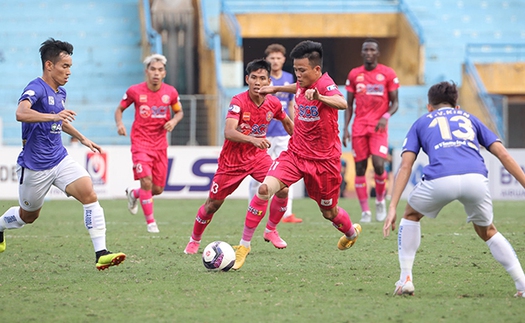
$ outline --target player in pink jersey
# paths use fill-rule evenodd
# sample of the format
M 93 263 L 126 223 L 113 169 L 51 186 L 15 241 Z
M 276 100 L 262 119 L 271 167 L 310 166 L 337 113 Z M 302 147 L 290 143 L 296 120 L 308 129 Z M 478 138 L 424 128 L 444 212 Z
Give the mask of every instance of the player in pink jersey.
M 386 216 L 386 209 L 385 202 L 387 173 L 384 166 L 388 153 L 388 119 L 398 110 L 398 95 L 399 81 L 393 69 L 377 62 L 380 54 L 378 41 L 371 39 L 366 39 L 363 44 L 361 54 L 364 60 L 364 65 L 353 69 L 349 73 L 346 84 L 348 108 L 345 112 L 345 119 L 342 142 L 346 148 L 347 141 L 351 139 L 354 156 L 356 173 L 355 182 L 356 193 L 362 209 L 362 215 L 361 222 L 371 222 L 371 214 L 368 202 L 368 195 L 365 175 L 370 155 L 372 159 L 376 189 L 376 221 L 383 221 Z M 352 135 L 347 131 L 352 117 L 354 100 L 355 98 L 355 117 L 352 127 Z
M 338 247 L 341 251 L 349 248 L 356 242 L 362 227 L 358 224 L 353 225 L 347 212 L 337 205 L 342 178 L 340 173 L 341 165 L 341 145 L 338 128 L 338 110 L 347 109 L 347 103 L 330 76 L 322 73 L 322 44 L 311 41 L 303 41 L 296 45 L 290 55 L 292 59 L 297 82 L 291 85 L 265 87 L 260 90 L 261 93 L 289 92 L 295 94 L 294 132 L 289 143 L 288 150 L 283 151 L 271 166 L 258 191 L 251 201 L 247 211 L 244 230 L 240 245 L 236 247 L 236 259 L 233 269 L 238 269 L 242 267 L 248 254 L 251 250 L 251 238 L 266 211 L 269 199 L 276 193 L 303 178 L 309 196 L 316 201 L 324 218 L 332 222 L 336 229 L 345 234 L 338 241 Z M 265 240 L 270 241 L 278 248 L 286 248 L 286 243 L 279 236 L 275 229 L 280 219 L 271 220 L 264 234 Z M 272 212 L 272 204 L 269 211 Z
M 191 237 L 184 251 L 187 254 L 194 254 L 198 252 L 203 232 L 223 203 L 226 197 L 233 193 L 245 178 L 250 174 L 256 181 L 262 181 L 273 161 L 267 150 L 271 145 L 266 136 L 268 125 L 273 118 L 281 121 L 288 134 L 292 135 L 294 127 L 293 122 L 283 110 L 279 99 L 270 95 L 259 95 L 259 89 L 270 84 L 270 64 L 262 59 L 251 61 L 246 67 L 248 90 L 233 97 L 226 117 L 224 134 L 225 140 L 218 161 L 218 168 L 212 182 L 209 196 L 197 213 Z M 285 212 L 288 199 L 288 188 L 283 188 L 276 193 L 276 197 L 272 201 L 269 219 L 269 224 L 282 218 Z
M 178 93 L 174 87 L 163 82 L 166 75 L 166 58 L 159 54 L 153 54 L 144 60 L 145 67 L 146 81 L 132 86 L 127 90 L 115 112 L 118 135 L 126 136 L 126 129 L 122 121 L 123 111 L 131 105 L 135 104 L 135 116 L 130 135 L 134 177 L 135 180 L 140 180 L 140 188 L 126 190 L 129 211 L 133 214 L 137 213 L 139 200 L 142 207 L 147 224 L 147 232 L 158 233 L 159 229 L 154 217 L 153 196 L 163 192 L 166 181 L 168 161 L 167 154 L 168 143 L 166 132 L 171 132 L 184 116 Z

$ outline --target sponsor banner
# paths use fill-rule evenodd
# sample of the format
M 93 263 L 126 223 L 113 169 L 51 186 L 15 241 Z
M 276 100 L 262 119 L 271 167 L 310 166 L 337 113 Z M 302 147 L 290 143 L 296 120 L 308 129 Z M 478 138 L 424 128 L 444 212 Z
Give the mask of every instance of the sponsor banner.
M 168 175 L 164 193 L 154 198 L 206 198 L 217 168 L 217 161 L 222 147 L 214 146 L 199 146 L 195 147 L 179 146 L 169 146 L 168 151 Z M 85 168 L 92 177 L 94 189 L 100 199 L 125 198 L 125 191 L 126 187 L 138 188 L 141 184 L 133 179 L 130 146 L 104 146 L 101 154 L 91 152 L 85 146 L 67 146 L 70 155 Z M 0 147 L 0 199 L 18 199 L 18 186 L 16 170 L 16 161 L 21 148 L 17 147 Z M 229 198 L 248 198 L 248 188 L 251 177 L 247 177 Z M 67 199 L 66 195 L 55 187 L 52 187 L 47 197 L 51 199 Z M 305 185 L 301 182 L 294 185 L 294 197 L 302 197 Z

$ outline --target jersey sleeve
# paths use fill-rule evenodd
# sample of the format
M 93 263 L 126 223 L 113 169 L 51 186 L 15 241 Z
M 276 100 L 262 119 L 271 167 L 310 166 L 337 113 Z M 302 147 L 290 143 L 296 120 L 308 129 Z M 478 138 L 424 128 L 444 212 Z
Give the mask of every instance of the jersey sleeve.
M 272 110 L 276 111 L 275 112 L 273 118 L 277 120 L 281 120 L 285 119 L 286 115 L 287 115 L 281 103 L 277 98 L 273 97 L 271 97 Z
M 44 88 L 35 82 L 35 83 L 32 82 L 26 86 L 23 93 L 18 101 L 18 103 L 19 103 L 25 100 L 29 100 L 31 103 L 31 105 L 33 105 L 41 98 L 45 96 L 45 92 Z
M 407 151 L 409 151 L 413 152 L 417 155 L 420 151 L 421 145 L 417 131 L 419 122 L 415 122 L 412 126 L 407 134 L 407 135 L 404 140 L 402 148 L 402 154 Z
M 121 101 L 120 104 L 123 108 L 127 108 L 134 102 L 135 92 L 132 88 L 128 88 Z
M 182 105 L 180 101 L 180 97 L 178 91 L 174 88 L 173 88 L 171 96 L 171 100 L 170 104 L 172 109 L 174 113 L 181 111 L 182 109 Z
M 387 88 L 388 92 L 391 92 L 397 90 L 399 87 L 399 80 L 394 70 L 390 68 L 389 67 L 389 72 L 387 82 Z
M 355 93 L 355 86 L 352 81 L 353 77 L 353 75 L 352 70 L 351 70 L 348 75 L 345 83 L 345 87 L 346 91 L 353 93 Z
M 240 121 L 241 111 L 241 102 L 237 96 L 233 97 L 230 103 L 226 117 L 227 118 L 232 118 L 237 120 Z
M 322 82 L 318 88 L 319 93 L 326 96 L 342 95 L 338 88 L 338 87 L 332 79 L 328 77 L 326 77 Z
M 470 118 L 473 122 L 474 123 L 476 128 L 477 128 L 477 137 L 479 144 L 488 149 L 488 147 L 494 143 L 495 141 L 502 142 L 501 141 L 494 132 L 493 132 L 478 119 L 474 116 L 471 115 Z

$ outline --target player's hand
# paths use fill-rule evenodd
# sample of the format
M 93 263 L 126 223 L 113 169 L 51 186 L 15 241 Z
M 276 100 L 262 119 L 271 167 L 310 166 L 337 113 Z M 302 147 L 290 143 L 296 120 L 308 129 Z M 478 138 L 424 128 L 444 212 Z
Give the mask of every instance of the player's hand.
M 170 132 L 175 128 L 175 123 L 173 119 L 165 123 L 163 128 L 167 131 Z
M 101 153 L 102 152 L 102 148 L 99 145 L 84 137 L 81 141 L 80 139 L 80 143 L 87 147 L 92 151 Z
M 263 149 L 267 149 L 271 147 L 271 144 L 268 139 L 264 138 L 253 138 L 256 140 L 252 143 L 258 148 Z
M 262 86 L 259 90 L 258 92 L 260 95 L 273 94 L 275 93 L 275 88 L 272 86 Z
M 319 100 L 319 90 L 318 92 L 317 88 L 313 88 L 315 89 L 310 89 L 306 90 L 305 94 L 305 98 L 309 100 Z
M 117 125 L 117 133 L 121 136 L 125 136 L 127 135 L 125 126 L 124 125 L 122 122 L 119 122 Z
M 347 147 L 347 142 L 351 142 L 351 135 L 348 129 L 344 129 L 343 132 L 342 143 L 344 147 Z
M 386 127 L 388 122 L 388 119 L 381 117 L 375 128 L 375 131 L 381 133 L 386 131 Z
M 387 216 L 384 221 L 383 232 L 384 237 L 385 237 L 389 236 L 390 232 L 390 230 L 394 231 L 396 227 L 396 208 L 394 207 L 389 207 Z
M 76 112 L 70 110 L 65 109 L 61 111 L 56 115 L 59 118 L 54 121 L 61 121 L 67 123 L 69 123 L 75 120 Z

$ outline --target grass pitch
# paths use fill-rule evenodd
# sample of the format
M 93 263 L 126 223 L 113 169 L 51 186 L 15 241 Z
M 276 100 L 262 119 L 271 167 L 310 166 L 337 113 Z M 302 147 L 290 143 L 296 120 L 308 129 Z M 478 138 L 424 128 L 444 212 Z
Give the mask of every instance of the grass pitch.
M 161 234 L 148 234 L 141 210 L 135 217 L 128 213 L 125 200 L 100 201 L 106 212 L 108 249 L 128 254 L 126 261 L 119 266 L 100 272 L 95 269 L 94 254 L 89 236 L 83 225 L 82 206 L 76 201 L 47 201 L 37 222 L 21 229 L 6 231 L 7 250 L 0 255 L 0 322 L 291 322 L 519 322 L 525 321 L 525 299 L 514 299 L 514 284 L 501 265 L 493 259 L 487 246 L 476 235 L 471 224 L 466 224 L 462 206 L 458 202 L 447 206 L 436 220 L 422 219 L 422 242 L 414 267 L 414 282 L 417 294 L 413 297 L 392 297 L 395 282 L 399 276 L 397 253 L 397 231 L 385 240 L 382 236 L 382 223 L 363 224 L 363 233 L 353 248 L 341 252 L 335 247 L 341 234 L 323 219 L 315 203 L 308 199 L 294 200 L 294 212 L 305 221 L 301 224 L 279 224 L 280 235 L 289 243 L 286 249 L 278 250 L 262 239 L 264 219 L 252 240 L 252 251 L 240 271 L 210 272 L 203 267 L 200 255 L 185 255 L 183 251 L 191 232 L 196 212 L 204 200 L 171 200 L 155 199 L 155 213 Z M 222 240 L 235 246 L 241 237 L 247 200 L 227 200 L 214 218 L 204 235 L 200 251 L 211 241 Z M 495 225 L 513 245 L 521 261 L 525 264 L 524 202 L 494 202 Z M 357 201 L 343 198 L 340 203 L 351 215 L 354 221 L 359 222 L 360 210 Z M 0 201 L 0 213 L 16 203 L 12 201 Z M 402 213 L 403 204 L 398 211 L 398 224 Z

